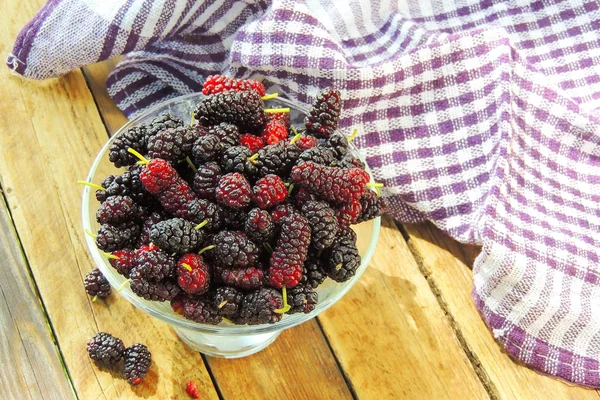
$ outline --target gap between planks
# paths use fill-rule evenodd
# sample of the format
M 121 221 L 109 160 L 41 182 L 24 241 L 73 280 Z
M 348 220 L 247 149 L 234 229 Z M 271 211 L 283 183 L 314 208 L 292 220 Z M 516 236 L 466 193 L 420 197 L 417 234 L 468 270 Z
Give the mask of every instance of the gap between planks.
M 496 400 L 500 399 L 497 388 L 496 387 L 483 367 L 478 357 L 471 349 L 463 333 L 449 309 L 440 289 L 430 275 L 424 263 L 423 257 L 410 239 L 410 236 L 402 224 L 395 220 L 396 228 L 401 232 L 423 276 L 426 280 L 450 324 L 462 348 L 472 365 L 479 379 L 492 400 Z
M 19 303 L 25 302 L 27 296 L 32 303 L 26 304 L 26 309 L 18 308 L 18 315 L 27 322 L 26 337 L 35 334 L 42 336 L 36 342 L 35 350 L 28 348 L 18 324 L 14 321 L 22 345 L 35 379 L 39 392 L 35 397 L 65 398 L 70 393 L 73 398 L 77 398 L 60 346 L 57 340 L 44 303 L 41 297 L 28 260 L 20 240 L 12 215 L 11 211 L 0 182 L 0 224 L 6 224 L 4 231 L 0 236 L 6 236 L 7 241 L 13 239 L 14 245 L 11 252 L 10 243 L 6 242 L 7 248 L 0 249 L 0 254 L 6 251 L 13 254 L 5 254 L 4 261 L 5 268 L 16 268 L 17 271 L 8 272 L 15 280 L 13 289 L 17 288 L 22 296 L 19 300 Z M 48 354 L 42 359 L 31 360 L 31 356 L 35 358 L 44 347 L 46 351 L 54 350 L 55 359 L 52 354 Z M 10 317 L 14 320 L 10 307 L 11 303 L 0 286 L 0 292 L 4 296 Z M 4 369 L 19 373 L 21 368 Z M 15 351 L 20 346 L 11 346 L 11 351 Z M 11 283 L 11 276 L 2 281 Z M 14 258 L 15 263 L 8 263 L 9 258 Z M 16 386 L 16 380 L 6 387 Z M 37 379 L 44 379 L 41 383 Z M 35 376 L 37 371 L 40 376 Z M 52 370 L 46 370 L 49 366 Z M 54 376 L 48 375 L 54 372 Z
M 430 223 L 401 225 L 397 223 L 416 258 L 427 281 L 435 287 L 434 291 L 442 307 L 452 319 L 452 324 L 462 335 L 467 352 L 486 374 L 482 377 L 489 379 L 499 398 L 506 399 L 522 399 L 555 398 L 575 400 L 598 400 L 598 391 L 568 384 L 560 380 L 540 374 L 512 360 L 495 340 L 478 313 L 471 296 L 473 276 L 472 266 L 480 247 L 461 244 L 454 240 Z

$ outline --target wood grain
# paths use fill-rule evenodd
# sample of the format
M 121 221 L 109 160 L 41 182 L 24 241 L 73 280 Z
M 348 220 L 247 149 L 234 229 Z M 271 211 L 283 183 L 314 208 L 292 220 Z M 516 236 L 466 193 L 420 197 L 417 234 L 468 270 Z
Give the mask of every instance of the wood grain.
M 487 399 L 488 395 L 468 359 L 410 251 L 403 237 L 390 219 L 384 218 L 377 248 L 370 264 L 362 278 L 343 299 L 319 317 L 325 333 L 356 393 L 359 398 L 396 399 L 400 398 L 421 399 Z
M 283 332 L 275 342 L 264 350 L 250 357 L 232 360 L 208 357 L 209 364 L 221 392 L 225 399 L 352 399 L 352 396 L 339 370 L 317 323 L 313 320 Z
M 501 399 L 599 399 L 598 391 L 568 385 L 555 379 L 541 375 L 512 361 L 501 349 L 495 341 L 476 310 L 471 295 L 473 277 L 471 269 L 464 261 L 473 257 L 464 257 L 464 247 L 430 224 L 406 225 L 405 228 L 409 236 L 409 243 L 414 253 L 418 257 L 424 272 L 453 321 L 463 337 L 474 363 L 478 364 L 489 382 L 492 392 Z
M 80 71 L 74 71 L 61 78 L 39 82 L 29 81 L 9 74 L 7 68 L 0 71 L 0 87 L 4 88 L 0 101 L 0 177 L 17 230 L 53 327 L 69 373 L 78 396 L 82 399 L 113 398 L 185 398 L 185 379 L 195 379 L 204 399 L 218 398 L 210 377 L 199 354 L 186 348 L 167 325 L 137 310 L 125 300 L 114 294 L 106 301 L 91 302 L 82 285 L 82 276 L 94 266 L 83 239 L 80 212 L 81 189 L 74 182 L 85 177 L 95 155 L 108 138 L 92 97 Z M 127 346 L 139 341 L 148 345 L 154 356 L 151 372 L 142 386 L 133 388 L 117 374 L 99 370 L 93 365 L 85 350 L 86 341 L 97 331 L 106 331 L 121 337 Z M 0 2 L 0 44 L 5 53 L 18 31 L 44 2 L 28 0 L 15 7 L 13 2 Z
M 334 399 L 351 397 L 347 386 L 331 352 L 316 322 L 316 320 L 284 332 L 272 345 L 258 354 L 241 359 L 233 360 L 207 358 L 218 387 L 225 397 L 233 399 L 242 398 L 294 398 L 294 394 L 306 394 L 307 398 L 315 398 L 321 396 Z M 109 71 L 110 63 L 84 67 L 86 78 L 96 100 L 100 107 L 105 123 L 111 135 L 119 128 L 124 117 L 111 100 L 100 82 L 104 82 Z M 302 340 L 293 340 L 301 336 Z
M 0 192 L 0 266 L 0 338 L 0 398 L 5 399 L 17 398 L 24 399 L 67 399 L 74 396 L 67 376 L 63 370 L 58 351 L 55 345 L 34 285 L 29 275 L 29 269 L 3 197 Z

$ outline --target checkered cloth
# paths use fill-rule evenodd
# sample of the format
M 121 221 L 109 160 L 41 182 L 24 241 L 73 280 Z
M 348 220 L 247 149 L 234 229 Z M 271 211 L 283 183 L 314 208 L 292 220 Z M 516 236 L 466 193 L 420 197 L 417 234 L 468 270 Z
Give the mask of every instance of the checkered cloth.
M 6 64 L 18 74 L 37 79 L 56 76 L 83 65 L 124 53 L 128 53 L 108 78 L 108 90 L 120 108 L 130 117 L 161 101 L 200 90 L 204 77 L 214 73 L 262 79 L 271 90 L 308 104 L 320 89 L 331 86 L 340 89 L 345 100 L 341 127 L 360 127 L 355 143 L 361 148 L 377 180 L 385 183 L 392 216 L 407 223 L 430 220 L 459 241 L 484 246 L 474 265 L 474 301 L 493 334 L 510 355 L 534 369 L 580 385 L 600 387 L 600 267 L 600 6 L 598 1 L 460 1 L 432 2 L 409 0 L 401 6 L 388 1 L 266 1 L 118 0 L 50 0 L 22 31 Z

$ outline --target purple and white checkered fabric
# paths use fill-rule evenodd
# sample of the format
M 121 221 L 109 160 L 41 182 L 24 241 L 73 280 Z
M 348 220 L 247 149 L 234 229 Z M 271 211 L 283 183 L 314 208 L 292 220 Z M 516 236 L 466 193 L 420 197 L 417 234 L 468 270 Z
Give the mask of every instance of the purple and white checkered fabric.
M 36 79 L 54 77 L 85 64 L 128 53 L 108 79 L 108 89 L 118 106 L 131 117 L 157 102 L 199 90 L 206 75 L 216 73 L 263 79 L 272 90 L 308 104 L 320 89 L 330 86 L 340 89 L 345 99 L 342 128 L 361 127 L 355 143 L 361 148 L 378 181 L 384 181 L 392 215 L 403 222 L 416 222 L 428 219 L 460 241 L 484 246 L 474 265 L 474 299 L 485 322 L 510 355 L 537 370 L 583 386 L 600 387 L 600 5 L 598 1 L 459 1 L 433 2 L 409 0 L 400 5 L 387 1 L 259 1 L 125 0 L 51 0 L 22 31 L 6 63 L 19 74 Z

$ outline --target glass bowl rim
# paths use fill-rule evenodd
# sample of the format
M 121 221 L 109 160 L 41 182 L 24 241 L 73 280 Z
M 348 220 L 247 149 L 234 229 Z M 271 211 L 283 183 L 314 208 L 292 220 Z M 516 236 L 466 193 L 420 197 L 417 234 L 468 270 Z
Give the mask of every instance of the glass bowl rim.
M 146 301 L 129 290 L 118 293 L 137 308 L 152 316 L 177 327 L 210 333 L 222 333 L 232 335 L 258 334 L 283 330 L 297 325 L 317 316 L 341 299 L 358 281 L 366 269 L 374 253 L 380 232 L 381 216 L 372 220 L 373 226 L 370 240 L 365 254 L 361 258 L 361 263 L 355 275 L 347 281 L 341 283 L 327 301 L 319 300 L 315 309 L 309 314 L 298 313 L 284 316 L 280 321 L 272 324 L 250 325 L 237 325 L 228 323 L 216 325 L 204 324 L 184 319 L 172 313 L 167 313 L 153 307 L 149 307 Z M 86 230 L 91 230 L 90 221 L 90 205 L 89 201 L 92 188 L 84 185 L 82 204 L 82 217 L 85 240 L 92 257 L 113 288 L 117 289 L 121 283 L 116 279 L 123 278 L 108 263 L 101 250 L 96 247 L 95 240 L 89 235 L 85 234 Z M 91 182 L 110 145 L 117 136 L 151 114 L 170 105 L 202 96 L 202 93 L 193 93 L 174 98 L 151 107 L 127 122 L 105 143 L 95 158 L 86 177 L 87 182 Z M 277 97 L 267 101 L 275 101 L 297 110 L 304 114 L 308 114 L 308 108 L 283 98 Z M 354 144 L 350 142 L 351 149 L 366 164 L 364 159 Z M 373 177 L 367 164 L 366 171 Z

